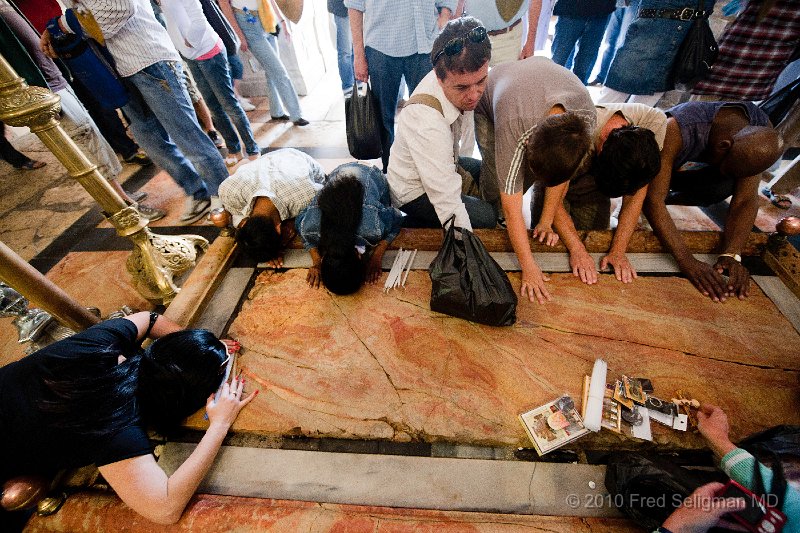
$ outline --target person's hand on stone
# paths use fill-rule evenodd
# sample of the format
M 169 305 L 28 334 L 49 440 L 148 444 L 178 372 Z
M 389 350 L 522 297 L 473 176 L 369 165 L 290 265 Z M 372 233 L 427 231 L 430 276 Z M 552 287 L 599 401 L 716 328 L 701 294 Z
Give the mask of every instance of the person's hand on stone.
M 574 276 L 579 277 L 583 283 L 591 285 L 597 283 L 598 279 L 598 275 L 594 260 L 581 244 L 581 250 L 571 251 L 569 255 L 569 262 Z
M 742 264 L 731 257 L 727 256 L 720 256 L 714 266 L 717 273 L 721 275 L 727 272 L 728 277 L 727 290 L 727 296 L 743 299 L 747 297 L 749 293 L 750 277 L 749 272 Z
M 610 267 L 613 269 L 616 279 L 624 283 L 629 283 L 638 277 L 635 270 L 624 253 L 610 252 L 602 258 L 600 262 L 600 271 L 605 270 Z
M 375 252 L 370 258 L 367 265 L 366 277 L 366 281 L 371 284 L 373 284 L 377 282 L 382 274 L 382 255 L 383 254 L 379 255 Z
M 726 284 L 720 273 L 712 266 L 702 261 L 697 260 L 692 257 L 684 261 L 679 263 L 680 270 L 700 292 L 707 296 L 716 302 L 724 302 L 726 299 L 727 291 L 725 287 Z
M 243 378 L 239 377 L 234 379 L 232 383 L 224 382 L 220 390 L 216 401 L 214 392 L 209 396 L 206 406 L 206 411 L 209 421 L 209 425 L 217 427 L 226 431 L 231 426 L 243 407 L 250 403 L 257 394 L 258 390 L 254 391 L 242 400 L 242 396 L 245 382 Z
M 316 264 L 310 267 L 307 274 L 307 281 L 310 286 L 314 288 L 318 288 L 320 284 L 321 274 L 320 265 Z
M 558 243 L 559 237 L 557 233 L 553 230 L 552 225 L 540 223 L 533 228 L 533 238 L 538 240 L 540 242 L 552 247 Z
M 279 269 L 283 267 L 283 256 L 282 254 L 277 257 L 273 259 L 266 262 L 269 268 Z
M 551 300 L 549 293 L 544 283 L 549 281 L 549 277 L 544 275 L 538 266 L 534 265 L 531 269 L 523 269 L 521 279 L 520 295 L 524 298 L 528 298 L 531 302 L 537 301 L 541 304 Z

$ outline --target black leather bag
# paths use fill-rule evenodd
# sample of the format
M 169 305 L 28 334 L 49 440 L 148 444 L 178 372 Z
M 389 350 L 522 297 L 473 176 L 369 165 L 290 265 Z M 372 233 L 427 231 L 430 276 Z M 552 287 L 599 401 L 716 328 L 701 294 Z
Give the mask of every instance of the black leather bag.
M 431 310 L 475 322 L 493 326 L 511 326 L 516 320 L 517 296 L 505 272 L 490 255 L 479 238 L 467 229 L 454 227 L 454 215 L 445 224 L 445 236 L 441 249 L 429 267 L 429 273 L 432 283 L 432 290 L 430 302 Z M 460 233 L 460 239 L 455 234 Z
M 349 151 L 352 156 L 359 160 L 375 159 L 382 156 L 382 147 L 381 138 L 383 126 L 377 103 L 374 98 L 369 85 L 367 85 L 366 94 L 360 95 L 356 85 L 351 96 L 345 100 L 346 131 Z
M 672 77 L 675 88 L 684 91 L 690 90 L 697 83 L 708 75 L 718 55 L 718 46 L 706 17 L 701 17 L 694 20 L 693 24 L 679 49 L 673 64 Z M 697 11 L 703 11 L 703 0 L 699 0 Z

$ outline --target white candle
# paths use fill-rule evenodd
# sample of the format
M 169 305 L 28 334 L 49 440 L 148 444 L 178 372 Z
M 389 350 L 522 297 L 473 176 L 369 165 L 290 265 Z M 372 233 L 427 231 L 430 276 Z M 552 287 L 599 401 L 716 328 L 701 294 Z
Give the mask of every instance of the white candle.
M 598 358 L 595 362 L 592 374 L 589 390 L 584 422 L 585 427 L 591 431 L 598 432 L 601 428 L 601 424 L 603 405 L 603 401 L 605 392 L 607 371 L 607 363 L 603 360 Z

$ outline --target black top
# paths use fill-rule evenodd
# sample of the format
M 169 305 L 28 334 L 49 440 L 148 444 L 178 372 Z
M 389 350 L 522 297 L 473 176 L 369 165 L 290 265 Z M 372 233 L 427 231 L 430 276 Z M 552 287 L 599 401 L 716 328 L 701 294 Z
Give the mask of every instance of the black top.
M 348 8 L 344 4 L 344 0 L 327 0 L 327 7 L 329 12 L 337 16 L 344 17 L 348 16 Z
M 556 16 L 562 16 L 576 18 L 587 18 L 604 17 L 615 10 L 616 0 L 558 0 L 554 8 L 553 14 Z
M 117 364 L 119 354 L 130 358 L 140 350 L 137 340 L 138 329 L 134 323 L 126 319 L 115 319 L 101 323 L 71 337 L 48 346 L 20 360 L 0 368 L 0 481 L 18 475 L 39 473 L 51 475 L 63 468 L 71 468 L 93 464 L 99 466 L 138 456 L 152 454 L 152 448 L 133 408 L 129 415 L 130 423 L 114 434 L 104 437 L 80 434 L 53 427 L 58 415 L 42 411 L 39 407 L 41 400 L 47 396 L 47 390 L 42 381 L 42 363 L 51 358 L 101 358 L 101 371 L 107 371 Z

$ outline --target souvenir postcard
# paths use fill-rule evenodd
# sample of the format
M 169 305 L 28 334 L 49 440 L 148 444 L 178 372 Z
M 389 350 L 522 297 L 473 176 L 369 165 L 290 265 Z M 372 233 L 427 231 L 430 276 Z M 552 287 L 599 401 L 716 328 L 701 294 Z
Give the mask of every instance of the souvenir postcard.
M 570 442 L 588 433 L 570 395 L 565 395 L 553 401 L 519 415 L 520 420 L 537 452 L 541 456 Z

